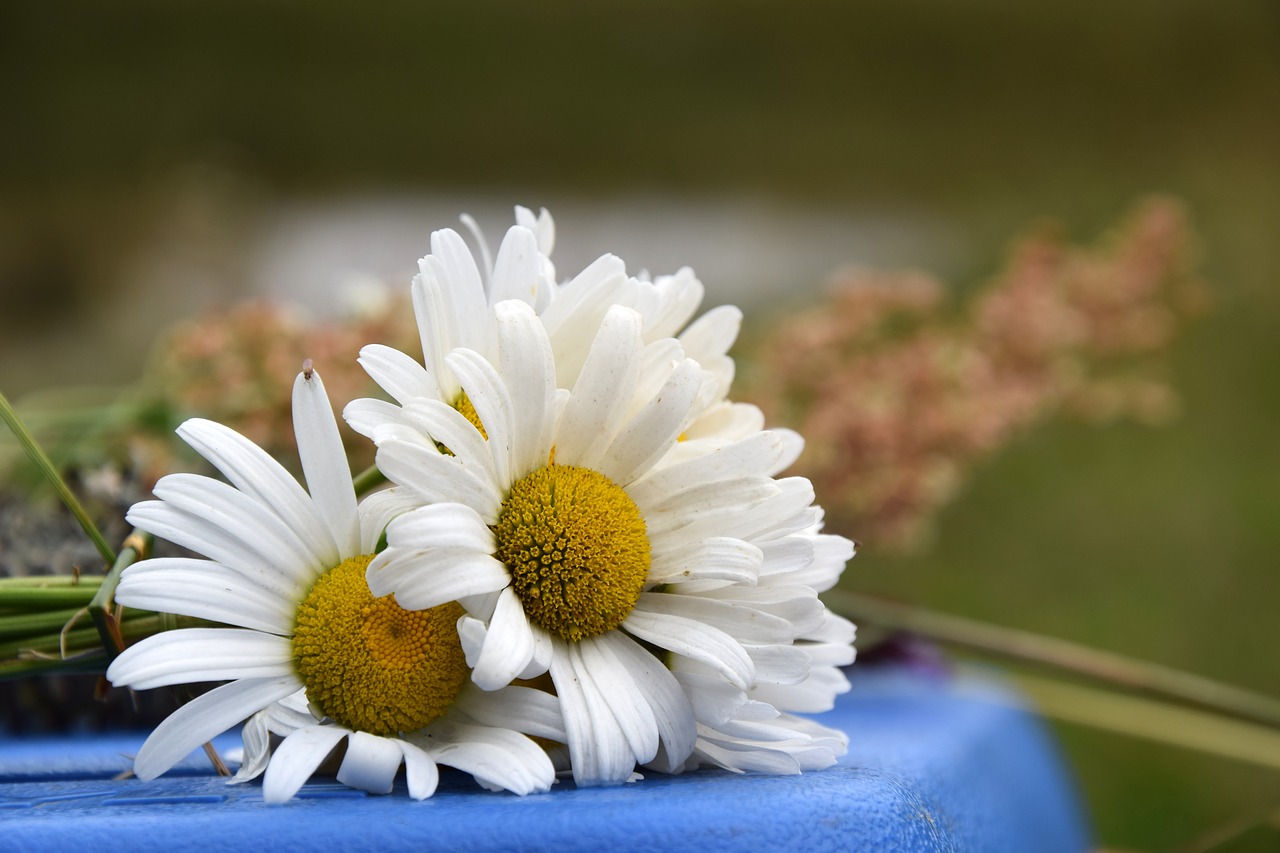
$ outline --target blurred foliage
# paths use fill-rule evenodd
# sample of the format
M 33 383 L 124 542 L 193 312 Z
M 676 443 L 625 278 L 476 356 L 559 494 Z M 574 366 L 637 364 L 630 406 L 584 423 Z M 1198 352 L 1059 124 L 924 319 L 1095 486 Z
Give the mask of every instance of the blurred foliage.
M 778 323 L 747 358 L 757 364 L 740 393 L 762 405 L 771 420 L 795 426 L 806 439 L 807 451 L 797 467 L 822 495 L 830 523 L 854 532 L 875 550 L 912 547 L 928 534 L 933 515 L 954 497 L 969 471 L 1029 428 L 1062 414 L 1104 423 L 1124 416 L 1151 423 L 1167 422 L 1176 409 L 1176 395 L 1161 377 L 1162 358 L 1182 323 L 1201 308 L 1206 296 L 1194 273 L 1190 234 L 1179 205 L 1167 199 L 1149 201 L 1095 250 L 1068 246 L 1052 229 L 1042 228 L 1015 244 L 1004 270 L 961 307 L 945 304 L 946 288 L 934 278 L 916 273 L 887 274 L 856 268 L 837 275 L 828 295 L 812 307 Z
M 155 330 L 128 291 L 133 256 L 174 218 L 208 229 L 204 211 L 181 206 L 192 183 L 212 192 L 217 215 L 250 232 L 258 204 L 364 188 L 491 193 L 556 210 L 557 199 L 573 196 L 760 194 L 818 208 L 911 211 L 947 222 L 957 247 L 932 274 L 955 285 L 957 301 L 982 287 L 1008 237 L 1044 213 L 1060 218 L 1071 234 L 1094 235 L 1135 197 L 1157 190 L 1181 197 L 1194 216 L 1216 308 L 1175 345 L 1168 377 L 1183 403 L 1179 419 L 1159 430 L 1126 422 L 1102 431 L 1062 421 L 1027 434 L 979 467 L 938 519 L 932 549 L 907 556 L 865 548 L 846 574 L 845 585 L 1003 624 L 1052 634 L 1280 694 L 1274 603 L 1280 599 L 1280 442 L 1280 244 L 1280 6 L 1270 0 L 1017 3 L 1011 0 L 780 3 L 709 0 L 531 5 L 502 0 L 468 4 L 275 0 L 167 3 L 162 0 L 17 0 L 0 10 L 0 379 L 6 392 L 135 377 Z M 1100 839 L 1113 848 L 1168 848 L 1280 803 L 1276 774 L 1067 726 L 1064 740 L 1093 805 Z M 236 262 L 217 239 L 185 268 Z M 761 314 L 747 317 L 749 335 L 763 335 Z M 808 288 L 813 282 L 779 281 L 779 291 Z

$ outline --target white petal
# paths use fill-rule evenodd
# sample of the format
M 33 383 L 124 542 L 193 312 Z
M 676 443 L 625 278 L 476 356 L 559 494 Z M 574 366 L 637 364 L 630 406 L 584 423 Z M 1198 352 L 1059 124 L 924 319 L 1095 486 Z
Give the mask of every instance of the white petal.
M 463 597 L 498 591 L 510 584 L 510 577 L 505 565 L 487 555 L 470 552 L 462 553 L 434 550 L 407 550 L 390 547 L 375 557 L 368 567 L 366 578 L 372 594 L 378 597 L 394 593 L 400 607 L 412 610 L 428 609 Z
M 307 577 L 324 566 L 325 549 L 305 541 L 281 519 L 255 499 L 230 485 L 208 477 L 187 473 L 166 475 L 154 487 L 154 494 L 172 508 L 200 516 L 207 524 L 216 525 L 223 530 L 253 541 L 260 555 L 296 576 Z
M 536 625 L 530 625 L 534 641 L 534 649 L 532 658 L 526 668 L 521 674 L 519 678 L 535 678 L 548 672 L 552 655 L 554 651 L 554 644 L 550 634 L 544 629 Z
M 321 561 L 321 553 L 313 548 L 318 543 L 304 542 L 279 518 L 249 496 L 224 483 L 193 474 L 173 474 L 162 478 L 153 491 L 163 500 L 139 502 L 129 509 L 127 518 L 155 535 L 220 562 L 266 587 L 287 594 L 308 587 L 320 573 L 331 565 Z
M 794 638 L 820 629 L 826 617 L 826 610 L 812 589 L 805 586 L 775 584 L 753 588 L 741 586 L 724 587 L 718 590 L 694 591 L 691 595 L 714 599 L 737 606 L 749 608 L 790 623 Z M 784 641 L 771 639 L 764 642 Z
M 461 596 L 457 600 L 467 613 L 476 618 L 486 622 L 493 616 L 501 590 L 493 590 L 493 591 L 466 596 Z
M 520 225 L 515 225 L 509 229 L 500 246 L 494 265 L 489 287 L 489 303 L 493 305 L 505 300 L 518 300 L 532 306 L 536 300 L 540 276 L 540 261 L 537 240 L 532 231 Z
M 338 781 L 351 787 L 377 794 L 390 793 L 393 787 L 395 776 L 403 759 L 403 752 L 397 740 L 378 736 L 355 730 L 349 735 L 347 750 L 336 776 Z
M 438 386 L 428 372 L 413 358 L 397 349 L 379 344 L 371 344 L 363 347 L 360 351 L 358 362 L 375 382 L 401 405 L 418 398 L 435 398 L 438 394 Z
M 585 674 L 591 681 L 621 729 L 637 764 L 647 763 L 655 758 L 659 746 L 657 721 L 647 699 L 641 692 L 632 676 L 622 665 L 618 656 L 609 652 L 613 636 L 621 637 L 623 642 L 630 642 L 619 632 L 611 632 L 597 637 L 586 638 L 574 644 L 580 662 L 579 675 Z
M 456 627 L 460 642 L 464 652 L 467 666 L 473 668 L 482 650 L 487 633 L 485 622 L 470 615 L 463 615 L 457 620 Z
M 711 725 L 719 725 L 735 716 L 749 700 L 743 690 L 730 684 L 717 673 L 701 664 L 694 663 L 681 658 L 675 658 L 673 675 L 690 701 L 696 720 Z
M 556 445 L 557 459 L 563 463 L 591 468 L 597 467 L 620 428 L 638 380 L 641 348 L 641 317 L 636 311 L 615 305 L 608 313 L 593 342 L 585 364 L 580 372 L 560 422 Z
M 296 731 L 288 735 L 277 748 L 267 768 L 263 784 L 263 798 L 266 803 L 283 803 L 292 798 L 341 741 L 351 733 L 348 729 L 335 725 L 316 725 Z
M 685 360 L 671 374 L 661 390 L 626 426 L 610 448 L 608 456 L 600 470 L 613 481 L 625 487 L 642 474 L 674 445 L 681 431 L 687 422 L 690 409 L 703 381 L 703 372 L 696 362 Z
M 810 575 L 803 580 L 795 581 L 811 587 L 822 593 L 835 585 L 849 560 L 855 555 L 855 544 L 844 536 L 822 534 L 813 536 L 815 546 L 814 561 Z
M 696 738 L 696 728 L 691 704 L 672 672 L 659 660 L 620 631 L 615 631 L 603 636 L 608 637 L 607 651 L 634 681 L 653 713 L 661 747 L 651 765 L 663 772 L 674 772 L 685 762 L 692 751 Z
M 781 709 L 803 713 L 823 713 L 834 708 L 835 697 L 848 691 L 850 687 L 847 677 L 836 667 L 813 667 L 808 678 L 798 684 L 780 685 L 761 683 L 754 685 L 750 692 L 752 697 Z
M 190 628 L 168 631 L 150 636 L 127 648 L 112 662 L 107 674 L 113 684 L 140 689 L 176 684 L 237 679 L 261 679 L 287 675 L 293 672 L 293 653 L 290 639 L 256 631 L 234 628 Z
M 499 337 L 499 361 L 503 381 L 506 385 L 516 428 L 511 441 L 511 476 L 514 481 L 547 464 L 554 439 L 556 374 L 551 347 L 544 328 L 532 308 L 523 302 L 507 301 L 496 305 L 494 311 Z
M 558 700 L 553 696 L 538 689 L 516 686 L 511 686 L 490 692 L 471 689 L 458 697 L 458 707 L 468 717 L 483 725 L 513 730 L 563 743 L 566 739 L 563 717 Z
M 496 546 L 493 533 L 472 508 L 459 503 L 438 503 L 416 508 L 393 519 L 387 528 L 388 543 L 391 547 L 410 549 L 452 548 L 492 554 Z
M 672 338 L 663 338 L 646 344 L 643 351 L 639 378 L 631 407 L 628 412 L 628 418 L 632 417 L 660 391 L 672 372 L 685 360 L 686 356 L 678 341 Z
M 671 498 L 662 506 L 653 506 L 637 501 L 647 519 L 652 519 L 649 535 L 657 537 L 666 531 L 681 530 L 681 538 L 687 540 L 692 532 L 712 534 L 727 527 L 722 521 L 734 520 L 780 494 L 776 481 L 763 477 L 751 477 L 737 480 L 711 483 L 701 487 L 688 489 Z
M 714 765 L 737 772 L 756 772 L 771 775 L 795 775 L 801 772 L 800 762 L 786 751 L 764 749 L 727 742 L 717 742 L 703 739 L 699 741 L 698 752 Z
M 287 736 L 295 731 L 315 725 L 320 722 L 313 713 L 304 688 L 299 688 L 297 691 L 265 708 L 258 716 L 264 718 L 268 729 L 271 733 L 282 736 Z
M 411 743 L 401 740 L 396 740 L 403 753 L 408 791 L 410 797 L 416 800 L 426 799 L 434 793 L 438 785 L 439 773 L 435 761 L 423 750 Z
M 825 642 L 821 643 L 813 643 L 802 640 L 797 642 L 796 647 L 801 649 L 810 656 L 812 667 L 823 666 L 843 667 L 854 663 L 856 656 L 856 649 L 848 641 L 840 643 Z
M 294 609 L 291 603 L 271 593 L 237 573 L 216 562 L 186 558 L 156 558 L 137 563 L 125 570 L 115 593 L 115 601 L 128 607 L 182 615 L 278 634 L 288 634 L 293 627 Z
M 356 501 L 351 472 L 334 413 L 319 373 L 313 370 L 310 374 L 300 373 L 295 381 L 293 393 L 293 419 L 300 457 L 310 495 L 324 517 L 343 558 L 357 556 L 360 543 Z
M 325 565 L 334 565 L 339 561 L 336 546 L 315 504 L 294 477 L 264 451 L 247 439 L 225 426 L 201 418 L 186 421 L 177 430 L 178 435 L 217 468 L 233 486 L 267 506 L 306 542 L 314 543 L 313 548 L 323 556 Z
M 538 251 L 545 255 L 552 254 L 555 238 L 555 230 L 554 221 L 546 208 L 542 208 L 536 218 L 530 209 L 517 205 L 515 209 L 515 215 L 516 223 L 525 227 L 532 231 L 536 238 Z
M 690 548 L 684 548 L 674 552 L 654 554 L 650 567 L 648 582 L 652 584 L 677 583 L 694 580 L 723 580 L 752 586 L 756 584 L 763 558 L 761 549 L 739 539 L 720 537 L 711 537 Z
M 743 316 L 740 309 L 731 305 L 722 305 L 708 311 L 692 323 L 678 337 L 688 356 L 704 364 L 709 358 L 725 354 L 733 345 L 740 330 Z
M 427 396 L 450 402 L 457 396 L 460 387 L 444 362 L 445 355 L 455 346 L 459 336 L 454 310 L 446 293 L 450 289 L 446 274 L 439 258 L 430 256 L 419 260 L 420 273 L 412 278 L 411 298 L 424 356 L 424 371 L 427 375 L 427 381 L 435 386 L 435 392 Z M 473 341 L 471 346 L 481 346 L 483 342 Z M 485 312 L 486 308 L 482 303 L 478 310 Z M 482 291 L 477 295 L 483 299 Z
M 799 583 L 807 585 L 804 580 L 797 580 L 802 572 L 807 571 L 813 563 L 815 554 L 815 540 L 813 536 L 795 535 L 774 540 L 760 545 L 763 556 L 760 583 L 780 582 L 790 584 Z
M 272 678 L 239 680 L 214 689 L 185 704 L 168 717 L 153 731 L 139 751 L 134 764 L 135 774 L 144 781 L 154 778 L 170 768 L 196 748 L 274 702 L 294 692 L 302 685 L 291 675 Z
M 804 639 L 828 643 L 849 645 L 854 641 L 856 633 L 856 626 L 846 618 L 826 609 L 824 621 L 819 628 L 804 635 Z
M 763 543 L 807 528 L 818 519 L 819 511 L 811 506 L 813 498 L 812 486 L 804 478 L 786 478 L 770 482 L 777 493 L 763 500 L 754 499 L 742 505 L 740 511 L 731 513 L 711 512 L 691 520 L 677 531 L 678 536 L 686 540 L 696 540 L 711 536 L 723 536 L 744 539 L 764 548 Z M 660 515 L 656 521 L 663 521 Z
M 238 770 L 228 784 L 239 784 L 255 779 L 264 772 L 271 757 L 271 736 L 267 726 L 265 714 L 261 710 L 250 717 L 242 728 L 242 758 Z
M 480 265 L 486 281 L 492 281 L 494 265 L 487 240 L 475 219 L 469 214 L 464 212 L 459 215 L 459 219 L 468 229 L 480 253 Z
M 496 523 L 498 510 L 503 500 L 496 482 L 482 479 L 463 467 L 456 457 L 442 456 L 436 449 L 398 440 L 388 440 L 380 446 L 376 457 L 378 467 L 389 480 L 420 495 L 424 502 L 431 503 L 448 502 L 464 504 L 475 510 L 487 524 Z
M 754 679 L 754 666 L 740 643 L 723 631 L 696 620 L 660 612 L 646 612 L 638 605 L 622 624 L 628 632 L 640 639 L 710 666 L 738 688 L 745 689 Z
M 542 313 L 542 321 L 552 342 L 559 385 L 563 387 L 572 387 L 587 355 L 592 340 L 609 306 L 626 302 L 624 295 L 633 288 L 626 275 L 624 263 L 615 255 L 603 255 L 559 289 L 554 300 Z
M 755 667 L 757 684 L 763 682 L 778 684 L 797 684 L 809 676 L 812 658 L 806 650 L 797 646 L 776 644 L 761 645 L 743 644 Z
M 734 441 L 744 439 L 763 430 L 765 419 L 762 411 L 754 405 L 742 403 L 731 403 L 723 401 L 711 406 L 700 413 L 695 421 L 685 431 L 686 442 L 692 452 L 696 446 L 690 443 L 702 440 Z M 793 462 L 803 446 L 801 442 L 796 444 L 788 462 L 776 471 L 768 472 L 775 475 Z
M 421 505 L 421 499 L 410 491 L 400 487 L 391 487 L 368 495 L 360 502 L 358 509 L 361 531 L 360 554 L 373 554 L 386 528 L 393 519 Z
M 495 483 L 499 492 L 505 492 L 513 482 L 511 464 L 516 430 L 525 426 L 516 422 L 514 405 L 504 379 L 481 354 L 467 348 L 458 348 L 448 354 L 446 362 L 458 378 L 485 430 L 494 467 Z
M 496 480 L 490 446 L 477 428 L 452 406 L 433 400 L 419 400 L 407 406 L 404 413 L 406 421 L 422 431 L 425 436 L 449 449 L 462 469 L 470 471 L 483 481 L 492 482 Z
M 492 345 L 489 304 L 480 272 L 471 253 L 462 237 L 451 229 L 442 229 L 431 234 L 431 247 L 434 258 L 425 260 L 438 260 L 442 298 L 453 327 L 453 338 L 446 344 L 450 349 L 459 346 L 469 347 L 487 355 Z
M 681 267 L 675 274 L 657 277 L 649 287 L 653 294 L 654 302 L 645 313 L 647 336 L 651 339 L 660 336 L 664 337 L 672 335 L 687 322 L 702 301 L 705 289 L 690 267 Z
M 509 730 L 470 725 L 450 721 L 446 718 L 432 724 L 415 740 L 438 762 L 466 772 L 488 787 L 508 790 L 520 795 L 549 790 L 555 774 L 552 764 L 541 748 L 527 737 Z
M 762 609 L 717 598 L 678 594 L 649 592 L 642 593 L 636 605 L 637 610 L 660 613 L 702 623 L 718 629 L 743 642 L 766 643 L 790 643 L 798 634 L 794 625 L 785 618 L 766 612 Z M 721 594 L 726 594 L 736 587 L 726 587 Z
M 557 640 L 550 667 L 550 673 L 560 699 L 575 782 L 581 786 L 619 784 L 628 780 L 635 763 L 635 758 L 623 732 L 592 681 L 582 670 L 573 645 Z
M 396 404 L 383 400 L 367 398 L 350 401 L 343 409 L 343 418 L 351 429 L 379 444 L 389 437 L 402 436 L 408 427 L 404 422 L 402 409 Z
M 787 456 L 791 443 L 788 437 L 795 434 L 784 430 L 768 430 L 676 464 L 666 465 L 634 484 L 629 491 L 639 500 L 656 504 L 684 491 L 705 484 L 737 480 L 744 476 L 770 476 L 779 462 Z
M 495 612 L 490 623 L 481 653 L 475 663 L 471 680 L 483 690 L 495 690 L 505 686 L 522 673 L 534 655 L 534 640 L 530 626 L 521 604 L 514 590 L 508 587 L 500 594 Z

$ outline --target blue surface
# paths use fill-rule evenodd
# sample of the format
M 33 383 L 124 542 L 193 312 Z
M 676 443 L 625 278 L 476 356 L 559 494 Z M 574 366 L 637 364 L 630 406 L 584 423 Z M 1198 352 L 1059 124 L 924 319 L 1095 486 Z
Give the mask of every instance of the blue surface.
M 1089 834 L 1077 793 L 1041 721 L 1018 708 L 1017 698 L 996 681 L 942 678 L 899 670 L 854 668 L 854 691 L 820 721 L 850 733 L 850 753 L 834 768 L 797 777 L 743 776 L 708 770 L 671 778 L 651 773 L 644 781 L 619 788 L 577 789 L 566 779 L 548 794 L 527 797 L 483 792 L 463 775 L 444 770 L 436 796 L 422 802 L 410 801 L 401 788 L 386 797 L 370 796 L 321 779 L 306 785 L 295 802 L 267 807 L 257 785 L 229 786 L 211 774 L 200 752 L 159 780 L 115 780 L 146 733 L 93 738 L 0 740 L 0 847 L 5 851 L 58 851 L 99 844 L 130 851 L 216 850 L 329 851 L 556 851 L 642 850 L 753 851 L 1060 851 L 1074 853 L 1090 849 Z M 219 746 L 237 746 L 236 738 L 223 738 Z

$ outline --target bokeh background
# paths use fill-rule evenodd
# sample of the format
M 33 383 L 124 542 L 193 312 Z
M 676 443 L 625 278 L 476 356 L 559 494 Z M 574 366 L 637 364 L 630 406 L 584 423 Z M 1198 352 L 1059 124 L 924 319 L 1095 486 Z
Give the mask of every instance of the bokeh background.
M 1152 191 L 1180 197 L 1189 212 L 1213 306 L 1173 347 L 1166 376 L 1182 399 L 1177 419 L 1162 427 L 1057 422 L 1029 432 L 973 472 L 959 498 L 940 513 L 929 542 L 905 553 L 868 542 L 845 576 L 846 587 L 1074 640 L 1280 695 L 1280 498 L 1280 6 L 1269 0 L 1015 3 L 1010 0 L 779 3 L 706 0 L 607 3 L 248 2 L 15 2 L 0 5 L 0 388 L 14 399 L 66 386 L 123 387 L 142 373 L 156 335 L 175 320 L 255 294 L 298 300 L 319 318 L 339 311 L 363 279 L 405 282 L 432 231 L 470 210 L 496 240 L 516 203 L 550 207 L 558 223 L 557 266 L 569 273 L 605 250 L 660 273 L 691 263 L 708 286 L 708 301 L 744 304 L 748 339 L 819 293 L 831 271 L 845 264 L 929 270 L 964 298 L 998 270 L 1011 238 L 1046 216 L 1086 243 Z M 1163 849 L 1280 804 L 1280 773 L 1080 727 L 1058 727 L 1093 810 L 1100 840 L 1112 848 Z

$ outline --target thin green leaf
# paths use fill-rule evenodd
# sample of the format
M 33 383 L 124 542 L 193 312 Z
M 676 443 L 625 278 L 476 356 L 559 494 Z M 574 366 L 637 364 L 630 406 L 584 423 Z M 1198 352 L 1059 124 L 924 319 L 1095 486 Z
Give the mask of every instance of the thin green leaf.
M 18 584 L 0 584 L 0 612 L 12 614 L 87 606 L 101 587 L 101 578 L 94 578 L 78 584 L 59 584 L 22 586 Z M 4 580 L 25 581 L 39 580 L 34 578 L 15 578 Z
M 0 392 L 0 419 L 6 423 L 26 453 L 55 491 L 108 564 L 115 563 L 116 555 L 65 482 L 47 455 L 27 429 L 6 397 Z
M 839 590 L 829 590 L 822 597 L 833 610 L 857 622 L 912 633 L 937 642 L 1004 659 L 1024 662 L 1053 670 L 1069 672 L 1131 692 L 1145 695 L 1280 729 L 1280 700 L 1190 673 L 1134 659 L 1071 642 Z
M 60 631 L 62 627 L 85 608 L 81 607 L 69 609 L 49 610 L 37 612 L 0 616 L 0 638 L 5 640 L 38 637 Z
M 1035 703 L 1041 713 L 1057 720 L 1086 726 L 1280 770 L 1280 732 L 1268 727 L 1238 720 L 1229 720 L 1205 711 L 1171 706 L 1166 703 L 1141 697 L 1123 695 L 1102 689 L 1039 676 L 1010 674 L 1013 683 Z

